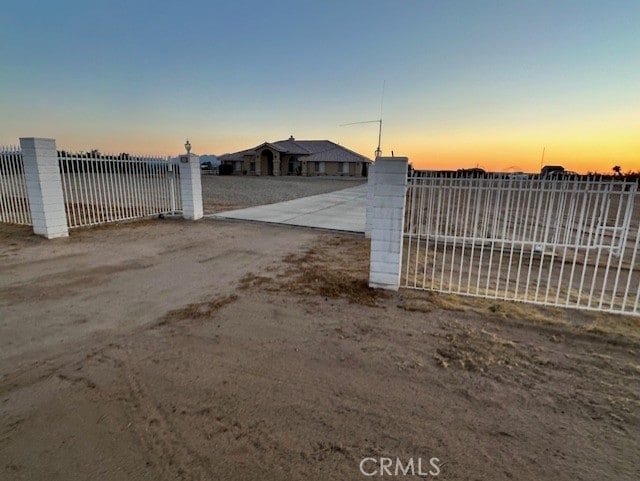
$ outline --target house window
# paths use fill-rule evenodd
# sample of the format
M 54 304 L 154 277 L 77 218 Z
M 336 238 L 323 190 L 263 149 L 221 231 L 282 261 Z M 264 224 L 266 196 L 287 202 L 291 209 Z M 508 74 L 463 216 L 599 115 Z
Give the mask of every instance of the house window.
M 348 164 L 347 162 L 339 162 L 338 167 L 338 172 L 341 174 L 347 174 L 349 173 Z
M 324 173 L 325 171 L 325 163 L 323 162 L 315 162 L 315 173 Z
M 289 174 L 294 175 L 300 175 L 301 173 L 301 162 L 299 161 L 290 161 L 288 170 Z
M 257 162 L 253 161 L 251 162 L 250 163 L 250 172 L 255 172 L 256 168 L 256 163 Z
M 298 157 L 297 156 L 293 156 L 289 158 L 288 167 L 288 174 L 291 175 L 300 175 L 301 171 L 301 162 L 300 162 Z
M 242 161 L 235 161 L 234 164 L 234 171 L 236 172 L 240 172 L 242 169 Z

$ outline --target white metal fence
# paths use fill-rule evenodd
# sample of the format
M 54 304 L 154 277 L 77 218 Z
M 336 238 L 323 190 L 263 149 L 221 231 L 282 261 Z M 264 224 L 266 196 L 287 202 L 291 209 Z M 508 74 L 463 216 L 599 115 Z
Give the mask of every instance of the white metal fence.
M 58 156 L 61 172 L 63 190 L 69 228 L 93 225 L 154 215 L 175 213 L 182 210 L 178 167 L 170 158 L 131 156 L 127 154 L 109 155 L 85 153 L 77 154 L 59 151 Z
M 21 153 L 19 148 L 15 147 L 0 147 L 0 222 L 28 225 L 32 224 L 29 203 Z
M 132 156 L 127 154 L 111 155 L 58 151 L 58 163 L 61 175 L 67 223 L 69 228 L 94 225 L 155 215 L 182 212 L 182 205 L 178 165 L 171 158 Z M 16 147 L 0 147 L 0 222 L 28 225 L 32 224 L 21 150 Z
M 639 314 L 640 284 L 639 248 L 640 232 L 637 183 L 612 180 L 575 178 L 544 179 L 466 178 L 455 175 L 417 173 L 410 178 L 406 199 L 402 285 L 404 287 L 504 300 L 512 300 L 547 305 L 613 312 Z

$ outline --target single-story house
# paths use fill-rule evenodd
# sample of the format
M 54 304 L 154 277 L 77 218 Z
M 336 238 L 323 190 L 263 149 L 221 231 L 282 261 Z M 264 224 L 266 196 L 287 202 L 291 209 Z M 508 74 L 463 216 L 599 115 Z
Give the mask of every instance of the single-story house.
M 234 153 L 220 155 L 219 159 L 222 164 L 229 164 L 233 166 L 234 174 L 259 175 L 268 175 L 337 176 L 366 176 L 371 160 L 364 156 L 328 140 L 297 140 L 292 136 L 287 140 L 283 140 L 270 143 L 266 142 L 256 147 Z

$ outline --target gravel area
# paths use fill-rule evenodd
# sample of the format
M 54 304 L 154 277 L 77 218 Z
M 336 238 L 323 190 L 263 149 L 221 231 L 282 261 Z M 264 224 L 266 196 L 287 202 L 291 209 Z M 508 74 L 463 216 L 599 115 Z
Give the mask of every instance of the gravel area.
M 273 203 L 330 192 L 360 185 L 367 180 L 360 178 L 270 177 L 202 175 L 202 180 L 204 211 L 208 214 L 234 209 Z

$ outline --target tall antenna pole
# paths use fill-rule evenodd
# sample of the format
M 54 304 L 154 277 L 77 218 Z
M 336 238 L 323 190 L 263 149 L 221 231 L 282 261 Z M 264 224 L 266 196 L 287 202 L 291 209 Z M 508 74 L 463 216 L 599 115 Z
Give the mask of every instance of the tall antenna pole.
M 379 135 L 378 144 L 375 154 L 376 152 L 376 159 L 380 157 L 382 153 L 381 148 L 381 143 L 382 123 L 382 117 L 379 122 Z
M 379 124 L 379 133 L 378 144 L 377 148 L 375 152 L 375 157 L 376 159 L 380 157 L 382 153 L 381 148 L 381 139 L 383 116 L 383 109 L 384 95 L 386 83 L 386 80 L 383 80 L 382 92 L 381 97 L 380 117 Z
M 381 148 L 382 123 L 383 122 L 382 117 L 384 94 L 386 81 L 383 81 L 382 95 L 381 99 L 380 118 L 376 120 L 363 121 L 359 122 L 355 122 L 344 124 L 339 125 L 342 126 L 349 126 L 358 124 L 373 123 L 378 123 L 379 125 L 378 145 L 375 151 L 375 157 L 376 159 L 380 157 L 382 153 Z
M 544 158 L 546 146 L 543 146 L 542 156 L 541 158 L 540 169 L 542 170 Z

